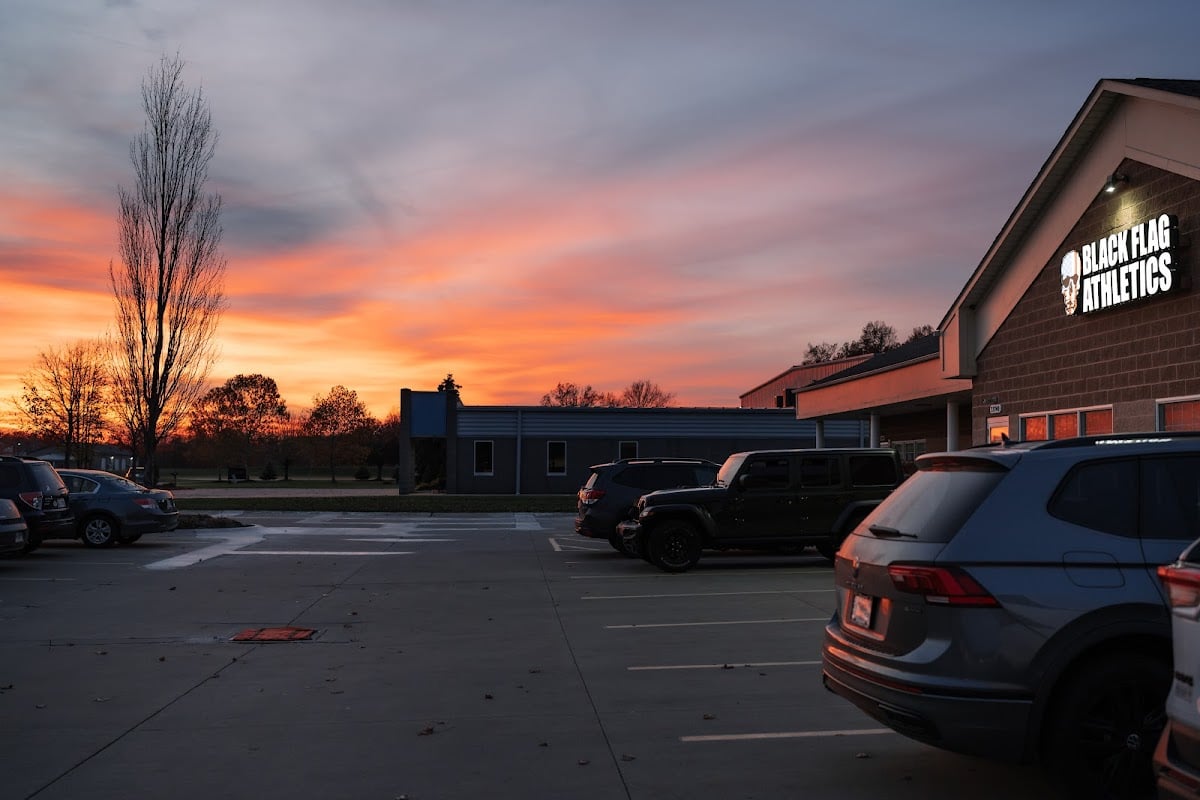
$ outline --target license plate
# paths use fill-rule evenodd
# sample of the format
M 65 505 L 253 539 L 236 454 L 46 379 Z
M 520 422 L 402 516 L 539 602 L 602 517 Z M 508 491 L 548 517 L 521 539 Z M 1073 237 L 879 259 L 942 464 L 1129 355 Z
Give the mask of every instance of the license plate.
M 850 619 L 852 624 L 860 627 L 870 629 L 872 620 L 874 598 L 864 595 L 856 595 L 852 599 Z

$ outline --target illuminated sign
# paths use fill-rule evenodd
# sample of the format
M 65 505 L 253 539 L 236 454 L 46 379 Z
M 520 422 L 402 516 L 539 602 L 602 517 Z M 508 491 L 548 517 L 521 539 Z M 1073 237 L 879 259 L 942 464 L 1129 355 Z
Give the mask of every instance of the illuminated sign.
M 1106 236 L 1067 253 L 1061 261 L 1061 287 L 1065 312 L 1069 315 L 1089 313 L 1172 292 L 1180 286 L 1176 272 L 1177 220 L 1174 215 L 1163 214 Z

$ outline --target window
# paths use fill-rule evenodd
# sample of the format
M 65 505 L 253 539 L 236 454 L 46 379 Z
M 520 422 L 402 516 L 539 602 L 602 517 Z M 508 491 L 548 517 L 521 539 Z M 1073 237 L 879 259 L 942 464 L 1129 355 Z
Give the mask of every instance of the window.
M 747 463 L 745 472 L 746 478 L 745 484 L 748 488 L 771 489 L 787 488 L 790 483 L 790 476 L 789 461 L 787 457 L 766 457 L 753 459 Z
M 840 476 L 837 459 L 833 457 L 805 457 L 800 459 L 800 486 L 806 488 L 814 488 L 836 486 L 840 484 Z
M 1138 505 L 1136 491 L 1138 484 L 1138 463 L 1131 459 L 1088 462 L 1080 465 L 1069 474 L 1050 503 L 1050 513 L 1059 518 L 1098 531 L 1125 536 L 1136 536 L 1138 520 Z
M 95 481 L 80 476 L 72 475 L 68 475 L 63 477 L 64 482 L 71 494 L 96 493 L 99 488 L 99 484 Z
M 1170 432 L 1200 430 L 1200 399 L 1189 399 L 1185 400 L 1167 401 L 1159 404 L 1159 431 Z
M 547 444 L 547 475 L 565 475 L 567 470 L 566 463 L 566 441 L 549 441 Z
M 634 459 L 638 457 L 638 441 L 619 441 L 618 460 L 629 459 Z
M 1002 442 L 1005 437 L 1009 436 L 1010 425 L 1008 417 L 991 417 L 987 419 L 987 429 L 988 433 L 987 442 L 993 444 Z
M 479 440 L 474 442 L 474 475 L 494 475 L 494 470 L 493 456 L 494 444 L 492 441 Z
M 851 485 L 857 487 L 895 485 L 898 481 L 895 464 L 892 457 L 882 455 L 853 455 L 849 457 L 849 470 L 851 478 Z
M 1200 457 L 1192 456 L 1142 458 L 1141 531 L 1144 538 L 1177 539 L 1184 543 L 1194 541 L 1200 528 Z
M 926 452 L 926 440 L 917 440 L 893 442 L 891 446 L 896 450 L 902 463 L 908 465 L 912 465 L 915 461 L 916 457 Z
M 1023 416 L 1021 419 L 1022 439 L 1028 441 L 1040 441 L 1052 439 L 1062 439 L 1085 435 L 1099 435 L 1113 433 L 1113 411 L 1110 407 L 1049 412 Z

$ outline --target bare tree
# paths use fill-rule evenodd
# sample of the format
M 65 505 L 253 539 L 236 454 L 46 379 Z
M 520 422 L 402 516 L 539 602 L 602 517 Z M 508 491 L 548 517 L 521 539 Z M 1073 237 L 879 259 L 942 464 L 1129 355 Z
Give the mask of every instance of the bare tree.
M 834 360 L 837 357 L 839 346 L 838 344 L 826 342 L 820 343 L 808 343 L 801 365 L 805 365 L 821 363 Z
M 634 382 L 623 390 L 620 400 L 621 407 L 638 408 L 662 408 L 670 406 L 675 397 L 674 393 L 667 392 L 653 382 L 646 380 Z
M 584 407 L 610 407 L 619 405 L 619 398 L 610 393 L 604 393 L 594 390 L 590 384 L 582 387 L 570 382 L 556 384 L 555 389 L 542 396 L 541 406 Z
M 104 433 L 109 380 L 108 361 L 104 343 L 98 340 L 83 340 L 59 350 L 54 348 L 39 353 L 36 366 L 22 378 L 23 392 L 17 405 L 22 416 L 35 433 L 62 446 L 67 468 L 73 464 L 88 466 L 93 448 Z
M 125 418 L 141 446 L 148 484 L 157 483 L 156 451 L 160 442 L 177 428 L 203 389 L 215 355 L 215 331 L 226 302 L 223 287 L 226 263 L 221 254 L 220 197 L 204 191 L 217 138 L 202 91 L 188 91 L 181 79 L 183 61 L 163 57 L 142 83 L 142 104 L 148 120 L 129 148 L 135 175 L 134 189 L 119 188 L 120 268 L 110 262 L 109 273 L 117 307 L 115 387 Z

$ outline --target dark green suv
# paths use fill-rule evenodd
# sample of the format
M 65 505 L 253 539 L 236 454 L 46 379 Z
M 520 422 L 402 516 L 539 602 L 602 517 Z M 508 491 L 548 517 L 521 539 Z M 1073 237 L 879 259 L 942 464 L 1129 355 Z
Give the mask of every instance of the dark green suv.
M 666 572 L 683 572 L 697 564 L 704 549 L 777 549 L 785 547 L 814 546 L 831 561 L 842 541 L 905 477 L 896 450 L 877 448 L 807 449 L 742 452 L 732 455 L 723 463 L 714 486 L 653 492 L 639 499 L 636 516 L 618 526 L 626 549 L 639 554 Z

